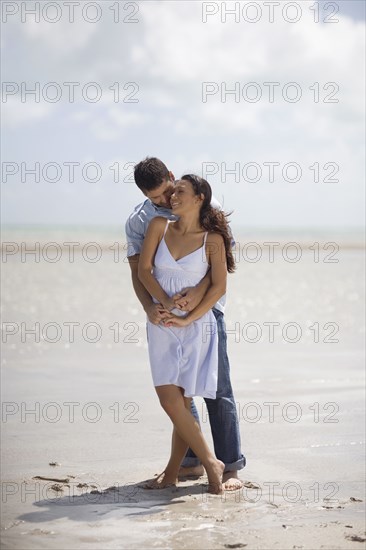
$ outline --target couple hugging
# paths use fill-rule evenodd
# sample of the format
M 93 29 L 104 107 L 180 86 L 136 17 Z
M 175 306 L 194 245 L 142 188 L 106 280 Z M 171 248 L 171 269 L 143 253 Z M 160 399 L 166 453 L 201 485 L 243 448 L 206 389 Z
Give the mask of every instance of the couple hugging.
M 163 472 L 144 487 L 153 489 L 164 488 L 176 484 L 179 477 L 202 476 L 205 468 L 208 479 L 208 491 L 215 494 L 240 489 L 243 485 L 237 473 L 247 462 L 241 451 L 238 417 L 230 379 L 230 369 L 226 346 L 227 341 L 224 314 L 227 273 L 235 270 L 232 248 L 233 241 L 226 217 L 219 204 L 212 196 L 211 188 L 207 181 L 196 175 L 185 175 L 177 181 L 162 161 L 156 158 L 147 158 L 135 166 L 134 173 L 135 182 L 147 199 L 137 207 L 127 220 L 125 229 L 128 246 L 128 256 L 134 290 L 147 315 L 147 338 L 153 382 L 161 404 L 173 423 L 171 454 L 168 463 Z M 200 429 L 198 414 L 193 400 L 193 396 L 202 396 L 205 400 L 209 416 L 215 452 L 211 452 Z

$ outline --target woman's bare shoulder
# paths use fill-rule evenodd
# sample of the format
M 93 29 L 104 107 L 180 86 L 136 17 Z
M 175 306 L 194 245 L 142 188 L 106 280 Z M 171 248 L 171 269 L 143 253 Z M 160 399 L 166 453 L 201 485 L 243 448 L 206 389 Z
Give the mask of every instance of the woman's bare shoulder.
M 208 232 L 207 239 L 206 243 L 207 242 L 209 244 L 222 245 L 224 242 L 223 236 L 219 233 L 215 232 Z
M 162 229 L 164 229 L 167 223 L 167 218 L 160 216 L 156 216 L 150 221 L 149 226 L 150 227 L 155 230 L 158 231 L 159 231 Z

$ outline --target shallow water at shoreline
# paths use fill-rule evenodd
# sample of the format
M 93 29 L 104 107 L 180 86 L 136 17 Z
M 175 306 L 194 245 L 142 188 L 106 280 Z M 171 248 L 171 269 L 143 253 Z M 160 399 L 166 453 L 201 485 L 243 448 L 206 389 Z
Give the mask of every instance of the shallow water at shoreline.
M 89 262 L 77 251 L 72 263 L 65 255 L 57 263 L 11 254 L 3 264 L 3 291 L 2 316 L 7 334 L 2 357 L 3 422 L 2 439 L 2 478 L 4 491 L 2 536 L 5 548 L 122 548 L 223 548 L 225 544 L 247 544 L 247 548 L 361 548 L 360 542 L 349 540 L 346 536 L 362 536 L 364 501 L 364 341 L 364 252 L 358 249 L 338 250 L 337 263 L 315 262 L 313 250 L 304 251 L 296 264 L 276 255 L 273 261 L 239 261 L 236 273 L 229 276 L 226 319 L 232 380 L 237 404 L 242 442 L 248 466 L 240 473 L 243 480 L 259 486 L 261 491 L 249 488 L 224 497 L 206 496 L 204 479 L 182 482 L 176 490 L 144 492 L 138 484 L 163 468 L 170 446 L 170 422 L 160 409 L 152 384 L 148 363 L 144 314 L 133 294 L 127 262 L 115 260 L 115 251 L 105 248 L 100 262 Z M 69 484 L 61 483 L 61 492 L 51 490 L 52 482 L 33 480 L 34 476 L 69 477 Z M 209 422 L 202 400 L 197 400 L 204 432 L 211 446 Z M 50 242 L 56 235 L 43 233 L 42 242 Z M 87 243 L 98 235 L 86 234 Z M 84 490 L 77 488 L 78 483 L 86 483 Z M 48 466 L 53 460 L 62 466 Z

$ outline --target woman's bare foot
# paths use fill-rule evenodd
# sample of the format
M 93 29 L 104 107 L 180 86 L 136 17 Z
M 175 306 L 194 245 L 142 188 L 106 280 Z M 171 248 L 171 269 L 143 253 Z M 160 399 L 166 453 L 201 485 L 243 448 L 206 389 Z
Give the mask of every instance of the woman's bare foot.
M 238 475 L 237 471 L 228 471 L 230 472 L 225 472 L 223 475 L 223 486 L 225 491 L 235 491 L 240 489 L 244 486 L 242 481 L 238 478 Z
M 166 472 L 165 471 L 160 474 L 154 479 L 149 481 L 145 484 L 143 486 L 144 489 L 164 489 L 168 487 L 176 486 L 178 479 L 176 475 L 172 475 L 166 474 Z
M 204 468 L 200 463 L 200 465 L 189 467 L 180 467 L 178 475 L 179 480 L 180 479 L 187 479 L 192 478 L 196 479 L 204 475 Z
M 212 494 L 223 494 L 223 487 L 222 478 L 225 466 L 224 463 L 216 459 L 209 468 L 206 468 L 209 483 L 208 492 Z

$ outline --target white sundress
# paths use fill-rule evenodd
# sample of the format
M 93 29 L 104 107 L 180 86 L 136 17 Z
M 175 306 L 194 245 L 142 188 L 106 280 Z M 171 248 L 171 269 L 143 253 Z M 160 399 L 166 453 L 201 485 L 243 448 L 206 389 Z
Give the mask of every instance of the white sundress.
M 156 326 L 147 319 L 147 332 L 149 356 L 154 386 L 158 386 L 172 384 L 183 388 L 185 397 L 199 396 L 215 399 L 217 387 L 218 351 L 218 336 L 216 319 L 211 309 L 207 313 L 186 327 L 167 327 L 160 324 Z M 209 267 L 205 251 L 207 232 L 205 233 L 203 246 L 178 260 L 173 258 L 165 241 L 165 236 L 170 220 L 167 220 L 163 238 L 160 242 L 155 255 L 153 273 L 162 288 L 170 297 L 179 292 L 184 288 L 196 286 L 206 274 Z M 172 313 L 183 316 L 188 314 L 178 309 L 173 309 Z M 158 301 L 153 297 L 154 303 Z

